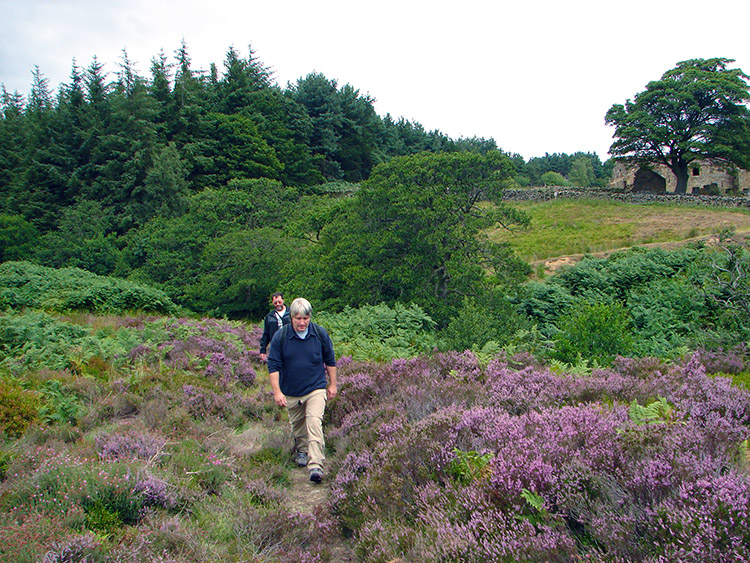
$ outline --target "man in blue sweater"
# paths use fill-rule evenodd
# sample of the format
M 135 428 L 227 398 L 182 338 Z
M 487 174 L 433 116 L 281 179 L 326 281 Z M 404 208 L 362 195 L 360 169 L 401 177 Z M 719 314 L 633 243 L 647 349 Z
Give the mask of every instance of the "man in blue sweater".
M 311 322 L 312 307 L 305 298 L 297 298 L 289 305 L 291 324 L 277 331 L 270 343 L 268 358 L 269 377 L 275 401 L 278 406 L 287 407 L 296 453 L 295 460 L 300 467 L 308 466 L 311 482 L 320 483 L 323 478 L 323 463 L 325 459 L 325 445 L 322 424 L 326 401 L 334 398 L 337 392 L 336 363 L 332 342 L 326 330 L 321 326 Z

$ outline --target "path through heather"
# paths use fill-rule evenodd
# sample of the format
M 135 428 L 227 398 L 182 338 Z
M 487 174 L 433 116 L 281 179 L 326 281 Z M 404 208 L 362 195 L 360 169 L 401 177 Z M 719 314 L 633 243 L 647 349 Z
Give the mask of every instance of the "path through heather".
M 314 513 L 315 509 L 327 503 L 330 489 L 327 473 L 322 483 L 316 484 L 310 481 L 307 468 L 297 468 L 292 471 L 290 486 L 287 490 L 287 505 L 293 511 L 308 514 Z M 330 563 L 356 561 L 350 544 L 342 539 L 338 545 L 332 547 Z

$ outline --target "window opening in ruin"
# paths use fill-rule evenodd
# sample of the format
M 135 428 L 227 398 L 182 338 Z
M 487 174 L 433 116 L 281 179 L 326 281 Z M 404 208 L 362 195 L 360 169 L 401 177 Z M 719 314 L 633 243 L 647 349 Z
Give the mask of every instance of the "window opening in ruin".
M 692 170 L 693 177 L 694 176 L 699 176 L 700 174 L 700 168 L 698 167 L 694 167 Z

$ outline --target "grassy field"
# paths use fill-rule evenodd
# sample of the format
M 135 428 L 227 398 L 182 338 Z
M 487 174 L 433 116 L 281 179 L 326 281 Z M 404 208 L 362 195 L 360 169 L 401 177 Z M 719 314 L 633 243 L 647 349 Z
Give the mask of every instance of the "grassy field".
M 750 211 L 741 209 L 714 208 L 665 204 L 637 205 L 596 199 L 586 200 L 555 200 L 543 202 L 511 201 L 509 205 L 527 212 L 531 217 L 530 228 L 511 232 L 501 228 L 488 233 L 493 241 L 510 243 L 520 257 L 531 263 L 574 255 L 605 253 L 613 250 L 648 244 L 673 244 L 711 235 L 724 229 L 733 228 L 739 233 L 750 231 Z

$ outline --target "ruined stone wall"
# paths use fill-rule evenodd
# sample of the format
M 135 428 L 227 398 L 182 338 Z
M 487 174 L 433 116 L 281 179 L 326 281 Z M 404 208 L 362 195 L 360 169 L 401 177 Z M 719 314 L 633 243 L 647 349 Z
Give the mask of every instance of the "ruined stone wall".
M 687 194 L 699 194 L 722 195 L 734 192 L 750 197 L 750 171 L 734 168 L 730 166 L 704 160 L 692 163 L 688 169 L 688 175 Z M 632 191 L 653 191 L 653 182 L 648 183 L 638 182 L 638 170 L 646 167 L 633 166 L 622 162 L 617 162 L 614 167 L 611 179 L 608 185 L 609 188 Z M 661 164 L 654 164 L 647 167 L 665 180 L 665 193 L 674 193 L 676 189 L 676 178 L 669 168 Z M 641 173 L 640 177 L 649 177 Z

